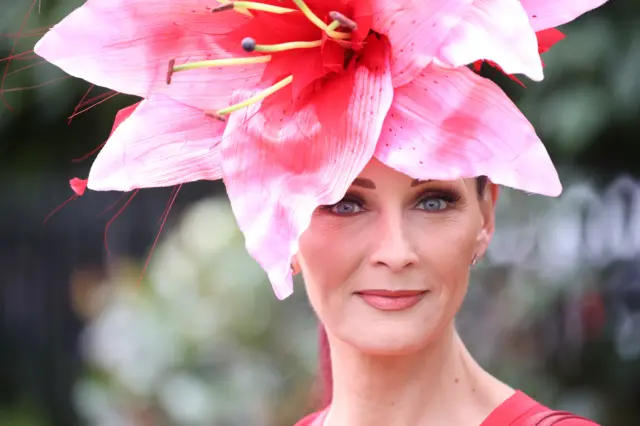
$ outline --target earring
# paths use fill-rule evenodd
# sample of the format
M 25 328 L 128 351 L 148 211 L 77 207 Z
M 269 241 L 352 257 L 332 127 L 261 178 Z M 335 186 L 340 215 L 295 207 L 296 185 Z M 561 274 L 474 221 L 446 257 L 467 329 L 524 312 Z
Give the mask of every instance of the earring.
M 477 265 L 478 260 L 478 256 L 476 255 L 474 255 L 471 262 L 471 266 L 474 267 Z

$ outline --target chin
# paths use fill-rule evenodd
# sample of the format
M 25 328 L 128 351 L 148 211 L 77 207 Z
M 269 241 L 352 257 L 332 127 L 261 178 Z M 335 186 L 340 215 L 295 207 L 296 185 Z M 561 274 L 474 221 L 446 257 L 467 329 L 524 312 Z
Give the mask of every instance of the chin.
M 348 328 L 342 330 L 340 338 L 361 352 L 371 355 L 395 356 L 411 354 L 421 350 L 431 342 L 437 339 L 437 321 L 427 321 L 423 318 L 417 318 L 410 315 L 398 318 L 393 318 L 383 314 L 380 318 L 366 320 L 362 319 L 357 321 L 357 324 L 349 324 Z

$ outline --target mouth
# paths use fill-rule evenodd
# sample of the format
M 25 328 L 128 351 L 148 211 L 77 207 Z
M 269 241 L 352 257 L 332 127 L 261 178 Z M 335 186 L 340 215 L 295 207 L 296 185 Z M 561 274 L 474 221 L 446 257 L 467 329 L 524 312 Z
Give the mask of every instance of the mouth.
M 407 310 L 419 303 L 428 292 L 429 291 L 400 290 L 396 291 L 380 290 L 368 290 L 354 293 L 366 303 L 376 309 L 384 311 L 398 311 Z

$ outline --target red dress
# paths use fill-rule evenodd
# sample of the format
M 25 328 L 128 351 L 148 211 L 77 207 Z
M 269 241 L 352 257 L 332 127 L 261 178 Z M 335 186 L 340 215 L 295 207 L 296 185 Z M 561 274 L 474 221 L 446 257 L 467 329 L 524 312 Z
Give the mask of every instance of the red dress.
M 567 412 L 550 410 L 550 409 L 540 404 L 522 392 L 516 390 L 516 393 L 496 408 L 483 422 L 480 426 L 550 426 L 554 425 L 561 426 L 598 426 L 594 422 Z M 321 426 L 324 418 L 327 410 L 315 413 L 308 416 L 299 421 L 295 426 Z

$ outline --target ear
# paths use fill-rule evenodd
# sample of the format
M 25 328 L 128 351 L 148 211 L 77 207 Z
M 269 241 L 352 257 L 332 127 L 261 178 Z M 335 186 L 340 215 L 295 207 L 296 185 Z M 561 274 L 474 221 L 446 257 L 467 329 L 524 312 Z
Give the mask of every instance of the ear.
M 291 267 L 292 273 L 294 276 L 300 273 L 300 265 L 296 254 L 292 258 L 291 263 Z
M 493 236 L 495 228 L 495 210 L 499 195 L 499 186 L 489 181 L 486 186 L 484 192 L 480 198 L 479 202 L 481 217 L 481 227 L 478 234 L 477 239 L 475 255 L 478 258 L 482 258 L 485 254 L 489 244 Z

